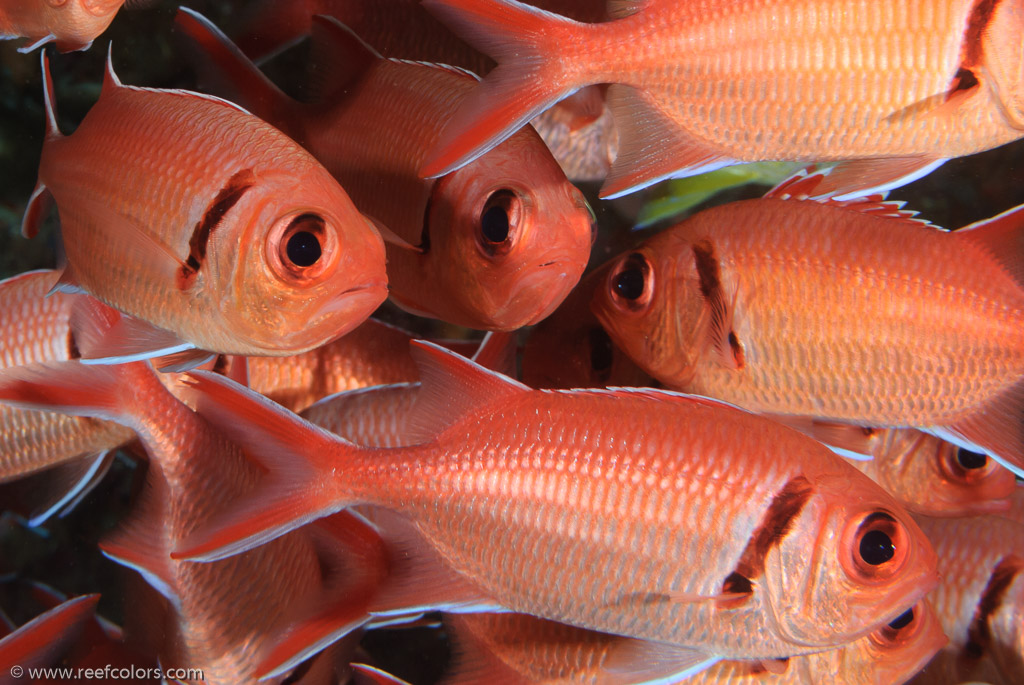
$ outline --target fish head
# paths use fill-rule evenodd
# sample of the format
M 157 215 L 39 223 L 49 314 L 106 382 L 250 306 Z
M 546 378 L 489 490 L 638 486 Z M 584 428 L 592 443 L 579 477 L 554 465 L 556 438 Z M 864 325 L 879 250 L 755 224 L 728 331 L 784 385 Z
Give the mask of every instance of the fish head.
M 922 600 L 895 619 L 835 652 L 839 663 L 829 662 L 830 673 L 821 672 L 814 682 L 825 682 L 836 673 L 843 673 L 852 685 L 884 685 L 890 683 L 903 682 L 922 669 L 941 648 L 947 644 L 948 640 L 934 611 L 926 600 Z
M 603 275 L 593 272 L 582 280 L 565 301 L 549 316 L 532 330 L 523 350 L 522 366 L 523 382 L 531 387 L 544 388 L 573 388 L 619 386 L 650 386 L 655 382 L 634 364 L 623 351 L 614 344 L 589 308 L 595 289 L 603 285 Z
M 990 20 L 982 39 L 982 59 L 984 63 L 984 72 L 987 76 L 996 98 L 1011 126 L 1018 130 L 1024 130 L 1024 37 L 1024 0 L 1011 0 L 996 4 L 992 11 L 994 15 Z
M 523 142 L 524 131 L 472 163 L 435 181 L 426 218 L 431 279 L 437 283 L 454 314 L 446 320 L 475 328 L 494 330 L 512 330 L 534 324 L 549 315 L 566 297 L 579 280 L 588 261 L 594 233 L 595 218 L 581 192 L 570 183 L 534 133 Z
M 592 310 L 615 344 L 644 371 L 670 387 L 682 388 L 690 379 L 706 345 L 709 310 L 701 294 L 699 277 L 692 260 L 679 259 L 675 257 L 688 247 L 686 241 L 664 233 L 602 266 L 603 284 L 595 290 L 591 304 Z
M 924 533 L 898 503 L 863 474 L 834 459 L 836 470 L 811 479 L 813 494 L 799 512 L 787 534 L 765 555 L 764 583 L 770 608 L 780 634 L 794 643 L 804 645 L 835 645 L 852 641 L 896 618 L 937 585 L 936 555 Z
M 257 188 L 245 193 L 228 217 L 238 217 L 234 232 L 219 226 L 212 232 L 207 283 L 216 289 L 222 311 L 234 335 L 267 355 L 283 355 L 306 351 L 341 336 L 363 322 L 387 297 L 384 243 L 371 222 L 358 211 L 341 188 L 323 169 L 313 168 L 300 175 L 275 170 L 262 173 L 255 178 Z

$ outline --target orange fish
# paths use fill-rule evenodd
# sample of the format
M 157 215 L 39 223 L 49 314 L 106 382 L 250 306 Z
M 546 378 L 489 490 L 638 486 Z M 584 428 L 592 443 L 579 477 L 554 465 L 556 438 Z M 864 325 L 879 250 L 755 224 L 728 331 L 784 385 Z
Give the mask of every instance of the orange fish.
M 576 625 L 673 644 L 680 663 L 707 662 L 723 657 L 764 658 L 816 651 L 861 637 L 911 607 L 935 583 L 932 552 L 906 513 L 883 491 L 818 443 L 773 422 L 709 400 L 656 391 L 535 391 L 435 346 L 418 342 L 415 349 L 422 384 L 401 449 L 360 448 L 314 427 L 252 392 L 207 373 L 191 375 L 196 409 L 264 464 L 269 476 L 256 493 L 180 544 L 177 557 L 212 560 L 249 549 L 315 518 L 351 505 L 370 504 L 401 513 L 373 521 L 423 565 L 436 581 L 409 583 L 401 607 L 474 609 L 498 606 Z
M 291 140 L 262 121 L 223 100 L 185 91 L 148 89 L 121 85 L 108 62 L 100 98 L 71 136 L 59 134 L 53 109 L 53 89 L 44 53 L 47 130 L 37 184 L 23 222 L 23 233 L 33 235 L 51 196 L 57 202 L 68 263 L 61 278 L 61 289 L 82 289 L 127 314 L 119 334 L 90 351 L 80 344 L 83 356 L 134 359 L 197 348 L 213 352 L 249 355 L 283 355 L 308 350 L 343 334 L 367 318 L 386 296 L 383 245 L 379 235 L 326 170 Z
M 928 596 L 950 641 L 913 683 L 917 685 L 981 681 L 996 685 L 1024 682 L 1024 540 L 1024 525 L 995 515 L 957 519 L 931 519 L 919 516 L 918 521 L 933 542 L 939 561 L 940 585 Z
M 73 598 L 42 614 L 6 636 L 0 636 L 0 683 L 11 685 L 20 682 L 37 682 L 34 677 L 29 677 L 29 668 L 56 666 L 62 657 L 74 644 L 87 623 L 92 620 L 99 595 L 91 594 Z
M 311 150 L 343 185 L 361 210 L 397 234 L 400 240 L 387 242 L 390 298 L 411 312 L 478 329 L 512 330 L 537 322 L 551 312 L 576 284 L 589 258 L 592 216 L 583 195 L 568 181 L 533 130 L 523 130 L 466 169 L 433 181 L 424 181 L 415 174 L 425 149 L 432 145 L 447 117 L 476 81 L 468 74 L 445 67 L 384 59 L 334 20 L 318 19 L 314 27 L 314 42 L 330 54 L 325 60 L 336 77 L 336 93 L 321 106 L 307 106 L 289 99 L 268 81 L 211 23 L 183 7 L 176 21 L 215 63 L 211 70 L 221 70 L 241 101 Z
M 483 76 L 494 67 L 493 61 L 458 38 L 419 4 L 419 0 L 265 0 L 250 7 L 236 42 L 243 52 L 257 62 L 293 44 L 310 32 L 313 15 L 333 16 L 385 57 L 453 65 Z M 586 87 L 533 119 L 532 123 L 568 177 L 574 181 L 596 181 L 604 179 L 616 154 L 618 138 L 603 86 Z M 568 16 L 578 21 L 595 22 L 607 20 L 606 0 L 535 0 L 531 3 L 541 9 Z
M 469 684 L 485 683 L 565 685 L 620 682 L 617 662 L 624 647 L 632 641 L 628 638 L 593 632 L 521 614 L 479 614 L 447 615 L 445 621 L 453 635 L 455 660 L 445 681 Z M 899 685 L 917 672 L 948 641 L 931 607 L 924 600 L 891 623 L 841 648 L 766 663 L 746 661 L 723 661 L 692 677 L 669 673 L 670 665 L 656 660 L 662 647 L 654 643 L 634 646 L 639 651 L 646 651 L 651 658 L 645 677 L 658 683 L 704 685 L 793 685 L 830 682 L 845 685 Z
M 423 5 L 465 40 L 495 58 L 499 65 L 462 104 L 420 172 L 427 177 L 450 172 L 477 157 L 554 103 L 587 84 L 610 83 L 609 98 L 619 134 L 619 153 L 601 193 L 604 198 L 622 195 L 665 178 L 696 174 L 733 163 L 766 160 L 855 160 L 828 181 L 832 192 L 888 188 L 922 175 L 946 158 L 980 152 L 1024 136 L 1024 75 L 1020 45 L 1024 19 L 1019 3 L 966 0 L 787 0 L 680 2 L 676 0 L 620 0 L 609 4 L 612 22 L 585 25 L 511 0 L 424 0 Z
M 62 52 L 88 49 L 92 43 L 110 24 L 125 0 L 5 0 L 0 7 L 0 40 L 28 37 L 30 43 L 18 49 L 19 52 L 29 52 L 49 42 L 54 42 L 58 50 Z
M 987 455 L 1024 474 L 1024 429 L 1020 422 L 1024 399 L 1024 206 L 952 233 L 915 221 L 896 204 L 867 199 L 843 202 L 798 200 L 816 191 L 820 175 L 787 180 L 762 199 L 737 202 L 703 211 L 654 237 L 603 267 L 607 279 L 591 305 L 615 343 L 650 374 L 672 388 L 720 399 L 754 411 L 790 417 L 817 418 L 871 427 L 900 426 L 919 427 Z
M 368 603 L 386 569 L 385 551 L 376 532 L 347 513 L 330 517 L 244 554 L 206 565 L 170 559 L 170 551 L 204 525 L 222 504 L 252 492 L 259 480 L 259 470 L 241 451 L 167 391 L 177 383 L 175 375 L 158 375 L 145 363 L 93 366 L 74 361 L 8 369 L 0 374 L 0 397 L 21 406 L 48 407 L 64 412 L 116 421 L 134 429 L 151 457 L 145 491 L 126 524 L 100 544 L 106 556 L 140 573 L 168 601 L 167 629 L 158 656 L 163 666 L 202 668 L 207 683 L 253 683 L 262 676 L 277 676 L 276 682 L 312 653 L 369 620 Z
M 47 500 L 33 503 L 40 511 L 30 522 L 34 526 L 83 493 L 101 476 L 109 462 L 105 453 L 133 439 L 134 431 L 114 423 L 63 415 L 50 412 L 19 409 L 4 405 L 0 409 L 0 482 L 15 479 L 45 469 L 50 469 L 49 476 L 55 483 Z M 58 280 L 58 273 L 49 269 L 21 274 L 0 282 L 0 369 L 22 366 L 36 362 L 69 360 L 79 355 L 70 326 L 73 304 L 86 296 L 58 293 L 45 297 Z

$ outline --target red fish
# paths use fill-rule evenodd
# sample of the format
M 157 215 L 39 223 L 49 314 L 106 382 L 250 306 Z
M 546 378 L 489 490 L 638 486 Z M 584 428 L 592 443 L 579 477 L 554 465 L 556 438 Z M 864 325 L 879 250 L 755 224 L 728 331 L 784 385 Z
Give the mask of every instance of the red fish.
M 0 7 L 0 40 L 27 37 L 31 43 L 19 48 L 19 52 L 29 52 L 49 42 L 54 42 L 60 52 L 88 49 L 96 37 L 106 30 L 125 0 L 5 0 Z
M 240 103 L 253 109 L 311 150 L 346 188 L 360 209 L 401 238 L 387 243 L 390 296 L 400 306 L 412 312 L 477 329 L 513 330 L 536 322 L 549 314 L 577 283 L 589 257 L 592 215 L 582 194 L 569 182 L 533 130 L 523 130 L 464 170 L 433 181 L 422 181 L 415 172 L 425 151 L 439 135 L 440 127 L 476 80 L 459 70 L 383 58 L 337 23 L 323 18 L 315 26 L 315 43 L 328 52 L 336 92 L 320 106 L 305 106 L 286 97 L 243 57 L 211 23 L 183 7 L 176 20 L 211 59 L 235 90 Z
M 375 229 L 356 209 L 334 179 L 313 158 L 277 130 L 227 102 L 195 93 L 123 86 L 115 76 L 109 62 L 100 98 L 73 134 L 65 137 L 58 132 L 53 107 L 53 90 L 44 54 L 47 130 L 37 184 L 22 224 L 25 235 L 32 236 L 51 196 L 57 202 L 68 265 L 61 276 L 61 289 L 82 289 L 127 314 L 114 338 L 90 351 L 81 345 L 83 356 L 130 359 L 196 348 L 218 353 L 284 355 L 311 349 L 343 334 L 366 319 L 386 295 L 383 244 Z
M 799 200 L 817 191 L 820 175 L 789 179 L 762 199 L 730 203 L 698 213 L 603 267 L 607 279 L 591 305 L 611 337 L 639 366 L 669 387 L 719 399 L 759 412 L 876 427 L 918 427 L 988 455 L 1020 473 L 1024 472 L 1024 428 L 1018 420 L 1024 410 L 1024 205 L 951 234 L 910 218 L 897 204 L 868 199 L 844 202 Z
M 601 191 L 606 198 L 621 195 L 667 177 L 691 175 L 733 163 L 763 160 L 855 160 L 829 180 L 832 192 L 887 188 L 921 175 L 946 158 L 979 152 L 1020 138 L 1024 131 L 1024 85 L 1020 44 L 1024 18 L 1019 1 L 981 2 L 974 0 L 879 0 L 866 4 L 852 0 L 709 0 L 698 2 L 620 0 L 609 4 L 614 21 L 586 25 L 510 0 L 424 0 L 423 4 L 465 40 L 495 58 L 500 64 L 462 104 L 421 171 L 426 177 L 450 172 L 477 157 L 555 102 L 587 84 L 610 83 L 609 97 L 620 139 L 618 156 Z
M 65 651 L 72 646 L 88 622 L 92 620 L 99 595 L 93 594 L 73 598 L 42 614 L 8 635 L 0 638 L 0 682 L 4 685 L 13 685 L 19 682 L 36 682 L 29 675 L 29 669 L 38 667 L 55 665 Z
M 430 569 L 437 583 L 407 586 L 403 607 L 501 606 L 596 629 L 676 644 L 680 661 L 787 656 L 831 646 L 862 636 L 901 613 L 934 584 L 932 553 L 908 517 L 890 497 L 819 444 L 777 424 L 712 401 L 655 391 L 536 392 L 443 350 L 421 343 L 415 348 L 422 384 L 404 447 L 388 450 L 356 447 L 314 427 L 241 387 L 208 375 L 193 375 L 196 408 L 268 467 L 270 476 L 258 492 L 180 546 L 177 557 L 215 559 L 253 547 L 316 517 L 354 504 L 371 504 L 401 512 L 380 526 Z

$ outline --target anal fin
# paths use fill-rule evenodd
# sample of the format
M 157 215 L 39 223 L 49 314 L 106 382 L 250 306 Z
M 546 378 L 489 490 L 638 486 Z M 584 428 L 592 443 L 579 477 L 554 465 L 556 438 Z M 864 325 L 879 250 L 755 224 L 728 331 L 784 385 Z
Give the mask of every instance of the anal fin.
M 83 364 L 114 364 L 141 360 L 194 350 L 195 346 L 182 340 L 170 332 L 107 306 L 94 298 L 79 298 L 74 306 L 70 318 L 70 324 Z M 210 353 L 195 350 L 188 359 L 207 358 Z M 181 360 L 171 360 L 171 364 Z
M 647 684 L 662 683 L 677 683 L 706 669 L 718 662 L 722 658 L 696 649 L 630 638 L 623 638 L 612 646 L 602 667 L 608 677 L 597 681 L 604 683 L 643 683 Z
M 880 193 L 906 185 L 927 175 L 943 164 L 947 160 L 923 156 L 858 159 L 843 161 L 837 164 L 818 186 L 815 199 L 830 198 L 839 201 L 852 199 Z
M 53 515 L 59 511 L 62 517 L 83 499 L 106 474 L 114 458 L 113 452 L 103 452 L 97 455 L 89 455 L 55 467 L 40 475 L 46 477 L 49 483 L 48 491 L 50 496 L 37 504 L 36 508 L 28 522 L 28 526 L 37 526 L 42 524 Z

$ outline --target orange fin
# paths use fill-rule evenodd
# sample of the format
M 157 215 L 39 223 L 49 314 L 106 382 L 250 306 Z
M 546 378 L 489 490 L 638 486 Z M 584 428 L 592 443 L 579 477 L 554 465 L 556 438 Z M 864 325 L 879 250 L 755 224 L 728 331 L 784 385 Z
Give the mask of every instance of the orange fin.
M 33 191 L 27 204 L 25 213 L 22 220 L 21 231 L 23 237 L 30 239 L 36 236 L 41 225 L 53 204 L 52 194 L 45 185 L 39 182 Z
M 407 435 L 410 445 L 428 441 L 466 416 L 485 410 L 494 403 L 530 390 L 527 386 L 499 373 L 487 369 L 459 355 L 433 343 L 418 340 L 412 342 L 411 353 L 419 368 L 421 383 L 419 395 L 409 417 Z
M 364 216 L 367 220 L 380 235 L 384 242 L 402 249 L 421 254 L 423 253 L 423 249 L 410 243 L 402 238 L 397 234 L 381 222 L 374 218 L 364 214 Z
M 74 303 L 70 318 L 70 326 L 83 363 L 90 364 L 117 364 L 148 359 L 193 350 L 195 346 L 182 340 L 170 332 L 114 309 L 91 297 L 81 297 Z
M 841 456 L 858 461 L 867 461 L 872 460 L 876 448 L 875 431 L 870 428 L 820 420 L 807 417 L 761 413 L 766 417 L 790 427 L 819 441 Z
M 674 122 L 647 93 L 634 87 L 621 84 L 614 84 L 608 88 L 608 99 L 619 134 L 619 150 L 600 192 L 600 198 L 611 199 L 634 192 L 668 178 L 683 177 L 705 173 L 737 162 L 689 135 Z
M 923 156 L 859 159 L 839 162 L 831 171 L 818 189 L 818 197 L 828 197 L 838 200 L 847 200 L 880 193 L 903 186 L 926 176 L 943 164 L 947 160 Z
M 463 101 L 443 131 L 437 145 L 429 154 L 419 173 L 426 178 L 441 176 L 468 164 L 499 144 L 543 111 L 588 83 L 568 83 L 549 61 L 556 54 L 560 60 L 572 59 L 565 52 L 584 38 L 586 25 L 521 3 L 478 0 L 424 0 L 423 6 L 474 47 L 496 59 L 499 63 Z
M 16 49 L 19 53 L 26 54 L 31 52 L 47 44 L 56 40 L 56 36 L 51 33 L 43 37 L 31 42 L 28 42 Z M 61 52 L 65 52 L 69 50 L 61 48 Z M 91 41 L 85 46 L 88 47 L 91 45 Z M 45 49 L 41 52 L 45 53 Z
M 312 17 L 311 31 L 312 35 L 311 76 L 310 90 L 312 101 L 331 102 L 339 98 L 346 87 L 357 80 L 384 57 L 359 37 L 354 31 L 334 17 L 319 15 Z
M 364 664 L 354 663 L 350 665 L 353 672 L 352 685 L 410 685 L 405 681 L 400 679 L 377 668 Z
M 194 348 L 184 350 L 160 356 L 154 359 L 154 364 L 159 371 L 166 373 L 180 373 L 194 369 L 216 359 L 217 354 Z
M 1024 287 L 1024 204 L 995 216 L 975 223 L 957 230 L 953 234 L 956 238 L 968 241 L 979 246 L 1007 270 L 1017 283 Z
M 516 359 L 518 351 L 517 332 L 509 332 L 489 331 L 482 340 L 472 357 L 472 361 L 483 367 L 512 378 L 516 378 Z
M 259 679 L 270 678 L 287 672 L 314 654 L 370 621 L 369 606 L 381 581 L 387 577 L 389 561 L 388 552 L 376 530 L 362 518 L 348 512 L 340 512 L 315 522 L 304 529 L 312 536 L 325 571 L 324 590 L 302 619 L 287 629 L 284 636 L 262 660 L 254 675 Z
M 214 373 L 194 371 L 185 376 L 179 395 L 202 416 L 243 449 L 248 457 L 260 463 L 269 472 L 263 483 L 229 510 L 181 542 L 171 556 L 177 559 L 211 561 L 228 557 L 255 547 L 316 519 L 344 508 L 349 502 L 335 495 L 331 478 L 322 475 L 344 470 L 344 452 L 354 445 L 306 421 L 266 398 Z
M 610 647 L 607 656 L 602 665 L 602 670 L 616 679 L 606 682 L 678 682 L 697 674 L 718 662 L 722 657 L 711 655 L 696 649 L 630 638 L 620 638 Z M 626 681 L 617 679 L 626 676 Z
M 55 514 L 65 515 L 75 507 L 98 483 L 108 471 L 113 461 L 114 454 L 111 450 L 95 455 L 89 455 L 49 469 L 41 475 L 46 478 L 48 485 L 46 498 L 36 504 L 36 508 L 27 524 L 33 527 L 41 525 Z
M 1024 381 L 1018 379 L 1016 383 L 963 419 L 952 425 L 926 429 L 931 433 L 967 449 L 987 454 L 1013 472 L 1020 478 L 1024 478 L 1024 423 L 1020 420 L 1024 413 Z
M 1 677 L 7 678 L 9 665 L 16 664 L 24 668 L 51 665 L 65 651 L 75 643 L 85 626 L 93 618 L 99 598 L 98 593 L 76 597 L 40 615 L 0 640 L 0 661 L 5 670 Z

